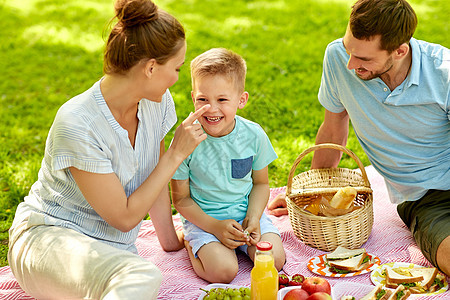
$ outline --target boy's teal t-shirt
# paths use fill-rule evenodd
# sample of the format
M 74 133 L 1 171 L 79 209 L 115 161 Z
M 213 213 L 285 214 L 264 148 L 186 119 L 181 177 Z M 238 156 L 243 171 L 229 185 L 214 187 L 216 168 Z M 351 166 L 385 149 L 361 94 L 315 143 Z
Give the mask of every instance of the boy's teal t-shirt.
M 176 181 L 189 179 L 191 198 L 209 215 L 219 220 L 231 219 L 242 220 L 246 216 L 248 204 L 248 197 L 252 189 L 252 170 L 261 170 L 277 158 L 276 154 L 268 137 L 260 125 L 236 115 L 236 125 L 231 133 L 225 136 L 217 138 L 208 136 L 180 166 L 173 177 Z

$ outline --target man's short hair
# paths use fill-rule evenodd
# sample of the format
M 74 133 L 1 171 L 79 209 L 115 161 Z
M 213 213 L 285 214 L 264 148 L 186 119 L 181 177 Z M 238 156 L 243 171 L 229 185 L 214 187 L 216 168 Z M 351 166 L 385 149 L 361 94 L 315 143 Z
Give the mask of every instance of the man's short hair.
M 196 78 L 212 75 L 223 75 L 233 80 L 240 93 L 245 91 L 245 83 L 246 71 L 247 69 L 245 60 L 239 55 L 230 50 L 223 48 L 213 48 L 196 57 L 191 63 L 191 70 L 192 84 L 194 88 Z
M 350 29 L 354 37 L 361 40 L 369 40 L 377 35 L 381 35 L 381 49 L 391 52 L 398 48 L 401 44 L 409 42 L 415 31 L 417 24 L 417 17 L 413 9 L 407 1 L 403 0 L 358 0 L 352 7 L 349 23 Z

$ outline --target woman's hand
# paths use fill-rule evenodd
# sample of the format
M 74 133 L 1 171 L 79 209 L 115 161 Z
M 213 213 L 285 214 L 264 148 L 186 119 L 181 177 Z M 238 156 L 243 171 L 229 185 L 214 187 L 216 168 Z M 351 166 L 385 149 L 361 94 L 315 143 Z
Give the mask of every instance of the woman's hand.
M 182 161 L 187 158 L 200 143 L 205 140 L 207 136 L 199 123 L 195 122 L 198 118 L 210 108 L 210 104 L 205 105 L 198 110 L 188 116 L 177 128 L 175 132 L 174 137 L 168 151 L 172 150 L 177 157 Z
M 267 207 L 271 215 L 278 216 L 286 215 L 288 214 L 287 205 L 285 198 L 286 194 L 282 193 L 280 194 L 279 194 L 269 203 Z

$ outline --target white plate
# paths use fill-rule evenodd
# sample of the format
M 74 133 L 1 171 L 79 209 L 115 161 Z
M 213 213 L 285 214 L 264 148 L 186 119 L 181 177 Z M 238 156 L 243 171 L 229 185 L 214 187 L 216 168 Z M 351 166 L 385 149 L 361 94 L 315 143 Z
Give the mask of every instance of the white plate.
M 215 284 L 210 284 L 205 287 L 204 287 L 201 289 L 208 290 L 209 290 L 213 288 L 235 288 L 248 287 L 246 286 L 241 286 L 237 285 L 227 284 L 213 283 Z M 198 298 L 198 300 L 202 300 L 206 295 L 206 292 L 202 291 Z
M 382 272 L 385 267 L 396 268 L 419 268 L 424 266 L 417 265 L 412 263 L 398 262 L 393 262 L 389 263 L 386 263 L 379 266 L 373 270 L 370 276 L 371 280 L 374 285 L 382 284 L 385 285 L 386 281 L 385 282 L 385 277 L 386 276 L 382 275 Z M 448 288 L 448 282 L 447 282 L 444 277 L 444 285 L 441 289 L 437 291 L 432 293 L 420 294 L 414 294 L 416 295 L 425 296 L 440 294 L 445 292 Z
M 246 287 L 248 286 L 243 286 L 227 284 L 213 283 L 215 284 L 210 284 L 202 288 L 202 289 L 207 290 L 209 290 L 213 288 L 235 288 Z M 280 289 L 277 293 L 277 300 L 282 300 L 284 296 L 285 296 L 287 292 L 293 289 L 301 289 L 301 286 L 291 286 Z M 206 296 L 206 292 L 202 291 L 197 300 L 201 300 Z M 333 294 L 334 286 L 333 288 L 332 286 L 332 296 Z
M 322 275 L 323 276 L 341 278 L 357 276 L 363 274 L 370 272 L 376 268 L 381 263 L 379 258 L 371 254 L 367 253 L 370 259 L 371 263 L 368 268 L 360 271 L 343 274 L 332 272 L 326 264 L 326 254 L 319 255 L 319 256 L 311 258 L 308 262 L 307 266 L 310 271 L 318 275 Z
M 332 287 L 332 299 L 341 299 L 342 296 L 352 296 L 356 298 L 354 299 L 360 299 L 367 295 L 368 294 L 374 289 L 373 285 L 364 284 L 348 281 L 341 281 L 343 282 L 339 282 Z

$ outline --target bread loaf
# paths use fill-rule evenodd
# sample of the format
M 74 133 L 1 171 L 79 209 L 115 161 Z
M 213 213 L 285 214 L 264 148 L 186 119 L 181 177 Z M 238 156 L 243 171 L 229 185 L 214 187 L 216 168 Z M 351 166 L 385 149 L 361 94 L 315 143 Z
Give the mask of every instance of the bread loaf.
M 333 197 L 330 201 L 330 205 L 334 208 L 341 209 L 348 209 L 352 204 L 357 194 L 357 193 L 356 189 L 350 186 L 346 186 L 346 187 L 341 188 Z

